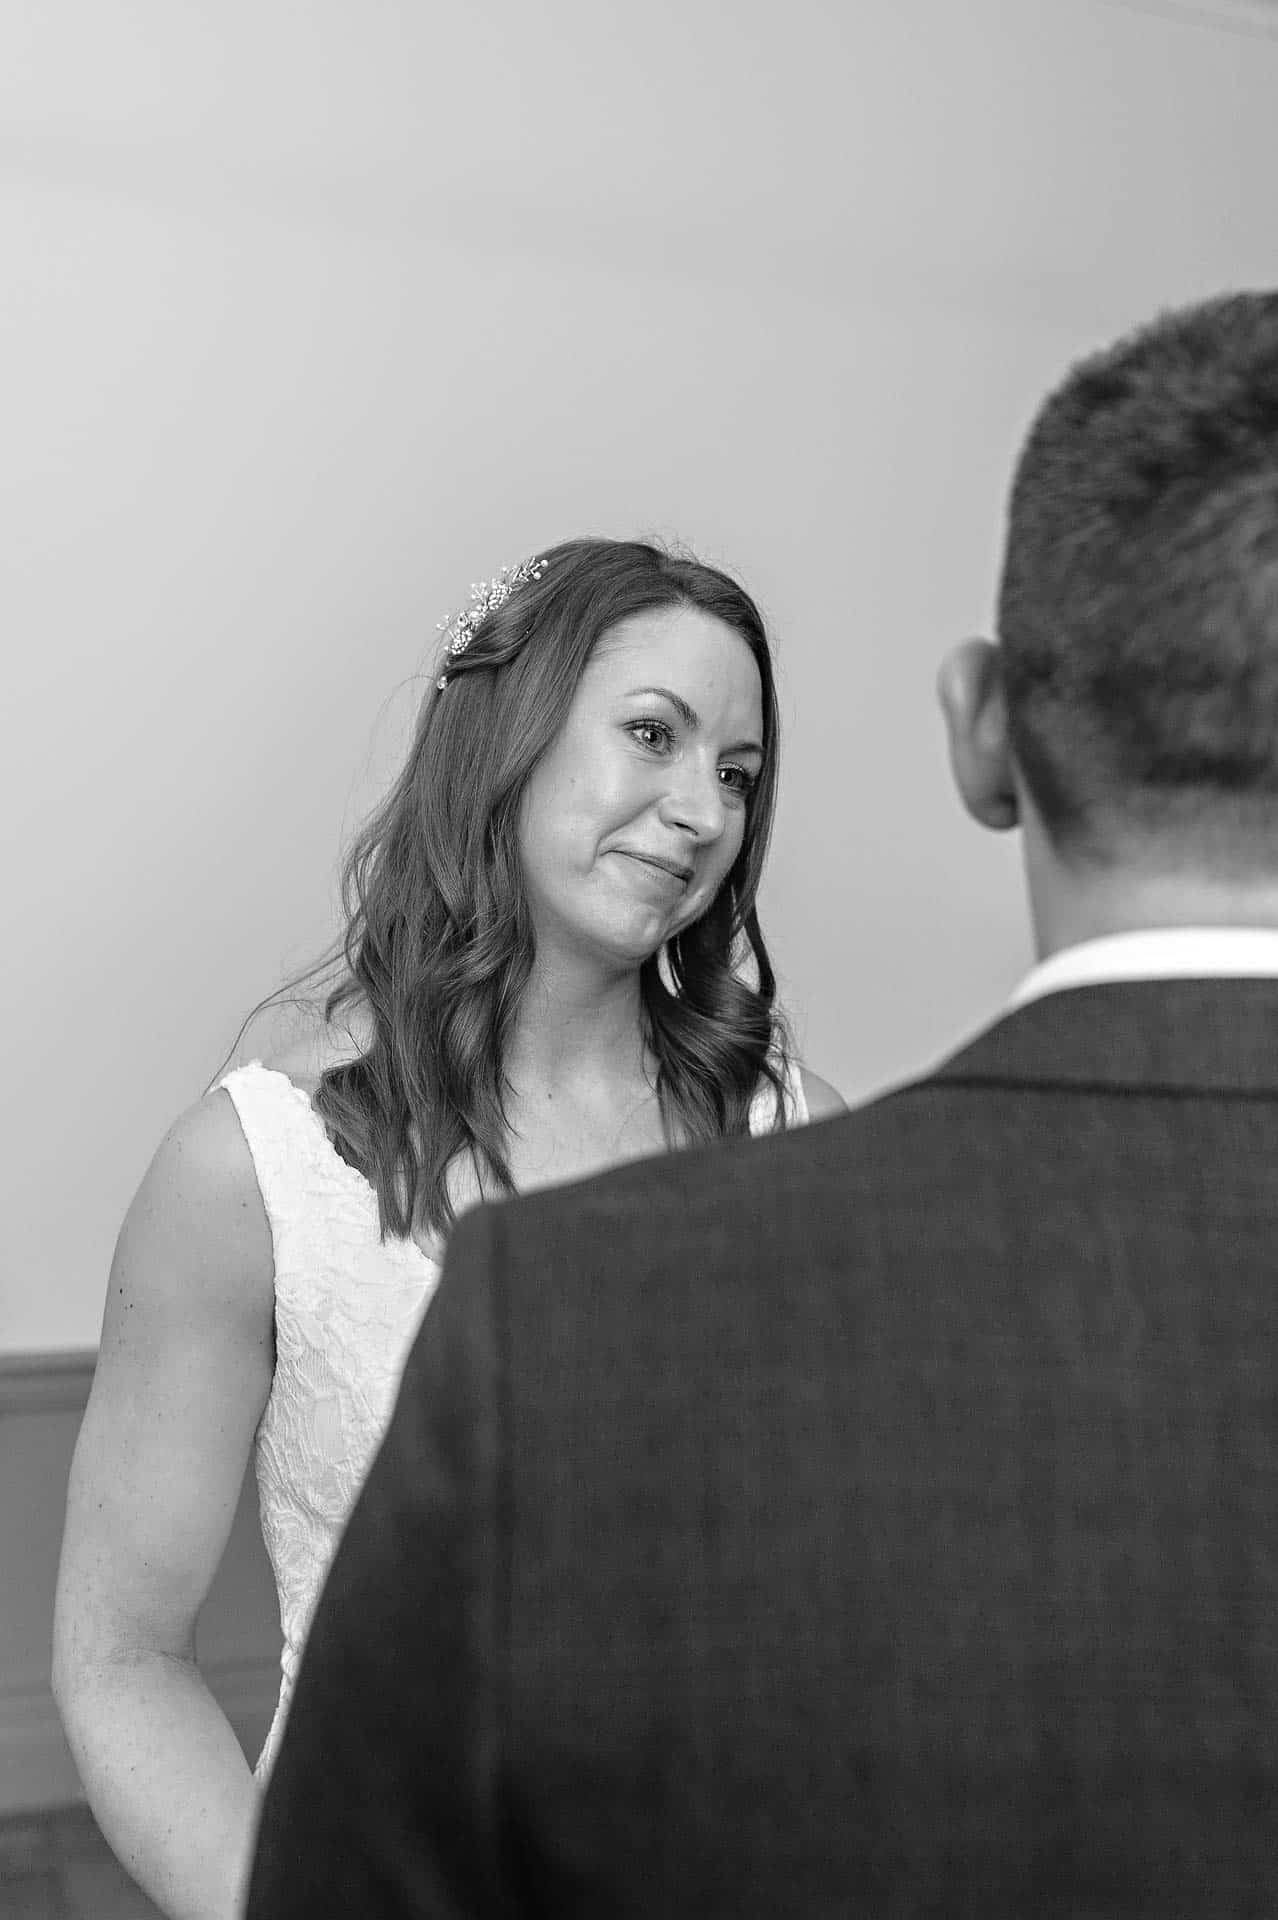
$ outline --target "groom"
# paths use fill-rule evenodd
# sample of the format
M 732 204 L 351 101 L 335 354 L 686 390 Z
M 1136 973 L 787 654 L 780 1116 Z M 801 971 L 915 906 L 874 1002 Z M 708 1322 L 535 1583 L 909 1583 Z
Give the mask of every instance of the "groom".
M 464 1218 L 405 1376 L 397 1411 L 321 1601 L 262 1823 L 249 1919 L 661 1916 L 1228 1916 L 1278 1913 L 1278 296 L 1266 293 L 1174 313 L 1077 368 L 1037 416 L 1012 489 L 996 647 L 969 641 L 947 658 L 939 682 L 956 784 L 978 822 L 1020 829 L 1040 962 L 993 1027 L 922 1080 L 811 1130 L 648 1162 Z

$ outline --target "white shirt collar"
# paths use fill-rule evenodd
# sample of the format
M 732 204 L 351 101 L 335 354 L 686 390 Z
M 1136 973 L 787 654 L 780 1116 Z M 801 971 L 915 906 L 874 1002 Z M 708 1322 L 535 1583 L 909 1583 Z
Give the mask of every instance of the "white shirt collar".
M 1179 978 L 1278 977 L 1278 929 L 1250 927 L 1186 926 L 1141 930 L 1097 938 L 1061 950 L 1036 966 L 1017 987 L 1008 1005 L 1013 1009 L 1055 991 L 1110 982 Z

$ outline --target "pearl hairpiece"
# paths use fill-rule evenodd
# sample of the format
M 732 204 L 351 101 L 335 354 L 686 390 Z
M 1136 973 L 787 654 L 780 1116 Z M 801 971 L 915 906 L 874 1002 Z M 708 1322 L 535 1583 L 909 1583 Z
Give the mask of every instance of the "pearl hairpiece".
M 503 567 L 496 579 L 482 583 L 472 583 L 470 604 L 453 619 L 439 622 L 439 630 L 445 632 L 448 658 L 455 658 L 465 652 L 477 628 L 486 616 L 501 607 L 514 591 L 531 581 L 540 579 L 549 564 L 544 558 L 522 561 L 514 567 Z M 437 688 L 442 691 L 447 683 L 448 675 L 446 670 L 437 681 Z

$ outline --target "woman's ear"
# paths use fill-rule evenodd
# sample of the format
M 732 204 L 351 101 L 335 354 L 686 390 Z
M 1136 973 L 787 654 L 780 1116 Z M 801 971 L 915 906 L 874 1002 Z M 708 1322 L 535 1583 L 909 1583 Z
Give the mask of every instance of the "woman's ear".
M 1002 831 L 1018 825 L 1020 815 L 1009 743 L 999 648 L 990 641 L 971 638 L 954 646 L 944 657 L 937 676 L 937 694 L 946 729 L 952 775 L 965 808 L 974 819 L 991 830 Z

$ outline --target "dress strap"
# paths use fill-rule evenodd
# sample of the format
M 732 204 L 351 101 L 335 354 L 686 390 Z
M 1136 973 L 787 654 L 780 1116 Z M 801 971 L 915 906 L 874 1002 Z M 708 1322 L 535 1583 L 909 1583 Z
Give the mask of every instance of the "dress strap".
M 303 1215 L 317 1196 L 345 1189 L 345 1196 L 357 1198 L 364 1209 L 376 1201 L 366 1180 L 336 1152 L 308 1095 L 285 1074 L 254 1060 L 229 1072 L 216 1084 L 231 1097 L 252 1158 L 262 1197 L 278 1248 L 280 1231 Z

